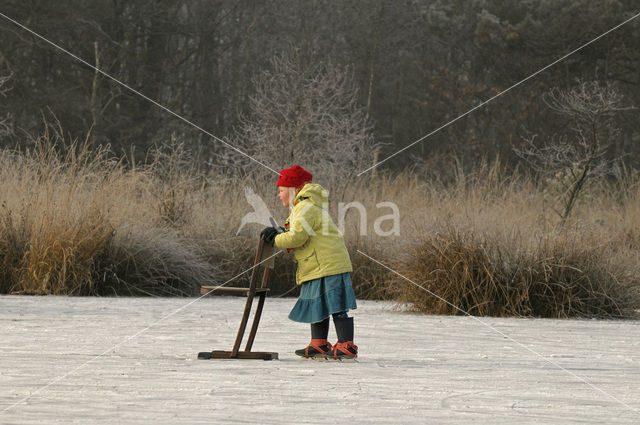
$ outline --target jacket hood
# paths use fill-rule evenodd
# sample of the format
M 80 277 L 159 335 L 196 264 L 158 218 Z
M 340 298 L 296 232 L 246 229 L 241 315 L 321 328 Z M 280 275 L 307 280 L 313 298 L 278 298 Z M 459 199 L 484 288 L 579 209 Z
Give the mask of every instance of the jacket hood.
M 304 197 L 309 199 L 317 206 L 321 208 L 328 203 L 328 192 L 321 185 L 314 183 L 306 183 L 297 195 L 296 198 Z

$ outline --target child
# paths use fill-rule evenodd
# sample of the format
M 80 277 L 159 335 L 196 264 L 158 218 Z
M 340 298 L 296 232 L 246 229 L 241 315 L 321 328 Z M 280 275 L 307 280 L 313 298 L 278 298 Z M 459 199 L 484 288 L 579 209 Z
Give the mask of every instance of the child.
M 299 298 L 288 317 L 294 321 L 311 323 L 311 341 L 308 346 L 295 352 L 298 356 L 319 358 L 350 359 L 357 357 L 358 348 L 353 342 L 354 329 L 353 318 L 347 315 L 348 310 L 357 308 L 350 276 L 352 269 L 349 255 L 342 236 L 326 211 L 327 191 L 318 184 L 311 183 L 312 175 L 301 167 L 297 165 L 281 171 L 277 183 L 279 191 L 278 196 L 284 207 L 289 206 L 290 213 L 285 223 L 285 232 L 280 234 L 274 227 L 266 227 L 261 233 L 261 238 L 271 245 L 294 253 L 294 259 L 298 264 L 296 274 L 296 283 L 302 285 Z M 332 316 L 338 339 L 334 347 L 327 341 L 329 326 L 329 316 Z

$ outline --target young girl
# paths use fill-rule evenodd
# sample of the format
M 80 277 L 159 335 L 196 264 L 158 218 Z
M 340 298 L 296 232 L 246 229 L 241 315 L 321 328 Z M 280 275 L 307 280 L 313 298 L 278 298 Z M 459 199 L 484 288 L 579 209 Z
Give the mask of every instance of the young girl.
M 347 315 L 348 310 L 357 308 L 350 276 L 352 266 L 343 238 L 326 210 L 327 200 L 327 191 L 318 184 L 311 183 L 312 175 L 301 167 L 297 165 L 281 171 L 277 183 L 279 192 L 278 196 L 284 206 L 289 207 L 290 213 L 285 223 L 284 233 L 280 233 L 272 227 L 265 228 L 261 233 L 261 238 L 271 245 L 294 253 L 294 259 L 298 264 L 296 274 L 296 283 L 302 285 L 299 299 L 289 315 L 290 320 L 311 323 L 311 341 L 308 346 L 295 352 L 298 356 L 319 358 L 350 359 L 357 357 L 358 348 L 353 342 L 354 329 L 353 318 Z M 339 342 L 334 345 L 328 342 L 329 316 L 332 316 Z

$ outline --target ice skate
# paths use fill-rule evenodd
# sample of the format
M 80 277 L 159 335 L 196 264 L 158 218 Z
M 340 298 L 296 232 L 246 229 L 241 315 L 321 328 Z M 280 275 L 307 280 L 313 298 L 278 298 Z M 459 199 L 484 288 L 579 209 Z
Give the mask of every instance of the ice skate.
M 316 356 L 322 355 L 326 353 L 331 353 L 333 349 L 332 345 L 325 339 L 312 339 L 310 344 L 306 348 L 297 350 L 296 349 L 295 354 L 301 357 L 315 359 Z

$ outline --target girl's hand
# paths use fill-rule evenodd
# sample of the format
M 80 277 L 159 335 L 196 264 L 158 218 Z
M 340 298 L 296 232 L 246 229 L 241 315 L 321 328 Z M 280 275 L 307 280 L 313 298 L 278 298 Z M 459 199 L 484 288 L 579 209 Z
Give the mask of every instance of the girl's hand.
M 278 230 L 272 227 L 267 227 L 262 230 L 262 231 L 260 235 L 261 239 L 263 240 L 270 245 L 273 246 L 276 235 L 279 233 Z

